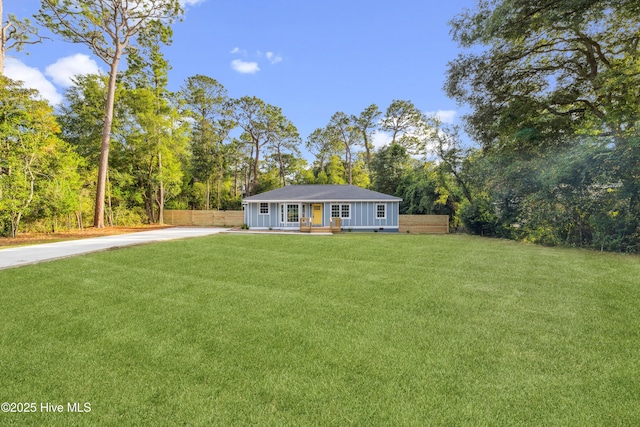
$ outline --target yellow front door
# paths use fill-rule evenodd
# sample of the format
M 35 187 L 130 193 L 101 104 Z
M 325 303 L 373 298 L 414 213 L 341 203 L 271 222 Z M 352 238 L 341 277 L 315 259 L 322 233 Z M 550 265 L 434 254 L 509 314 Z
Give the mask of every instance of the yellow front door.
M 322 205 L 320 204 L 313 204 L 312 207 L 312 225 L 322 225 Z

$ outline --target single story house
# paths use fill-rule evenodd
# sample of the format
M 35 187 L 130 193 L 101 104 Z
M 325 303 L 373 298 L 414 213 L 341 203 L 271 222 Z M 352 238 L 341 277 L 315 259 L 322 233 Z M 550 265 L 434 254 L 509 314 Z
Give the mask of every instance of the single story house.
M 243 198 L 244 222 L 251 229 L 303 230 L 310 231 L 317 228 L 327 228 L 360 231 L 399 231 L 399 202 L 403 199 L 351 185 L 291 185 L 267 192 Z

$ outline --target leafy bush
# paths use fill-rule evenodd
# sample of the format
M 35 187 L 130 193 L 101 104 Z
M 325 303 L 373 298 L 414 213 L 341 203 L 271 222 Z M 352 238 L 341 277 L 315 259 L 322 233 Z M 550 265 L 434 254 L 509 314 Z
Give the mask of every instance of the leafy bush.
M 466 230 L 471 233 L 474 234 L 486 236 L 492 236 L 496 235 L 498 220 L 495 210 L 491 202 L 487 199 L 484 198 L 475 200 L 474 203 L 465 203 L 461 209 L 460 216 Z

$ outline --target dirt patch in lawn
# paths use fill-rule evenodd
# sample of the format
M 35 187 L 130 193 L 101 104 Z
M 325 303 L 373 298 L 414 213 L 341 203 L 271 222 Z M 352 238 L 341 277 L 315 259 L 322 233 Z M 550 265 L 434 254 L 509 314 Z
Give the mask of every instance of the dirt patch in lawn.
M 113 227 L 97 228 L 89 227 L 82 230 L 78 230 L 62 231 L 54 233 L 18 233 L 15 238 L 0 238 L 0 248 L 5 247 L 29 245 L 43 243 L 51 243 L 59 241 L 74 240 L 79 239 L 114 235 L 168 228 L 172 227 L 165 225 L 143 225 L 145 226 L 121 227 Z

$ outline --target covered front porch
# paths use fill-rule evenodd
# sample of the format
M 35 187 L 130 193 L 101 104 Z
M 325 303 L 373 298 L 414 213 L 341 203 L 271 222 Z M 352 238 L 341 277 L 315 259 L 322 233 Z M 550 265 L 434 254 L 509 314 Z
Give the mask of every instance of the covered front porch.
M 315 233 L 324 233 L 328 232 L 333 233 L 341 233 L 341 223 L 340 218 L 331 218 L 330 221 L 329 226 L 324 226 L 321 224 L 314 224 L 313 218 L 305 217 L 300 217 L 300 232 Z

